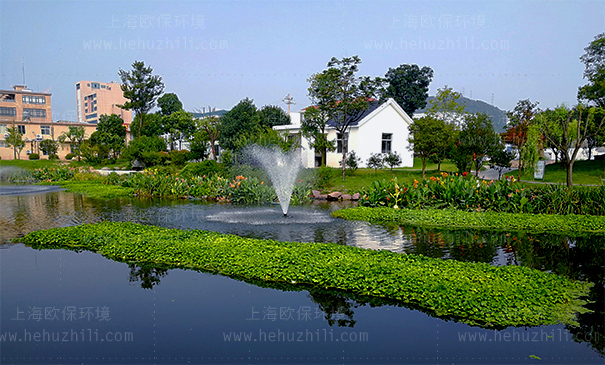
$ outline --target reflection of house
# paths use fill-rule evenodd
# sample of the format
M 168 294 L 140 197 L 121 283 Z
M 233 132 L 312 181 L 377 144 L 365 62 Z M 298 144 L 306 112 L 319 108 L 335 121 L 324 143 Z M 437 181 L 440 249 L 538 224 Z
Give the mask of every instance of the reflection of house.
M 409 167 L 413 166 L 413 153 L 408 148 L 409 144 L 408 140 L 409 132 L 408 127 L 413 121 L 393 99 L 389 99 L 381 104 L 377 102 L 370 103 L 370 107 L 358 122 L 350 126 L 348 134 L 344 140 L 348 145 L 348 152 L 355 151 L 356 155 L 361 158 L 360 167 L 366 167 L 370 154 L 394 152 L 398 153 L 402 159 L 402 166 Z M 302 115 L 298 113 L 291 113 L 291 125 L 275 126 L 274 129 L 289 134 L 291 138 L 300 138 L 301 149 L 299 149 L 304 167 L 319 167 L 320 155 L 309 148 L 309 143 L 301 134 L 301 121 Z M 331 167 L 339 167 L 342 156 L 342 138 L 334 128 L 334 121 L 329 121 L 326 130 L 328 139 L 337 141 L 337 151 L 327 153 L 327 165 Z

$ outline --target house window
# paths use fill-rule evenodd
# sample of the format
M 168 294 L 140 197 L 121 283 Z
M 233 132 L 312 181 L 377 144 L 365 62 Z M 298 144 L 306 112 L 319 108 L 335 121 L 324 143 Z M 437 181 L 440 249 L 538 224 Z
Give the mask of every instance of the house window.
M 0 140 L 0 147 L 4 147 L 5 148 L 9 147 L 7 142 L 4 140 Z
M 342 135 L 341 133 L 337 133 L 337 153 L 342 153 L 343 151 L 343 140 Z M 346 146 L 348 150 L 348 133 L 345 134 L 344 142 L 345 148 Z
M 0 107 L 0 116 L 16 116 L 16 108 L 14 107 Z
M 80 83 L 76 84 L 76 89 L 79 90 L 80 88 L 80 84 L 78 84 Z
M 38 109 L 24 108 L 23 111 L 24 116 L 26 114 L 31 118 L 46 118 L 46 110 L 44 109 Z
M 91 88 L 95 89 L 99 89 L 100 87 L 99 83 L 97 83 L 93 82 L 92 84 L 91 82 Z
M 389 153 L 391 152 L 392 140 L 392 134 L 390 133 L 382 133 L 382 140 L 381 149 L 381 153 Z
M 50 126 L 43 126 L 39 127 L 41 128 L 41 134 L 44 135 L 50 135 Z
M 25 125 L 18 125 L 17 128 L 18 128 L 18 132 L 22 134 L 26 134 L 26 132 Z
M 49 155 L 47 150 L 43 150 L 42 153 L 44 156 L 48 156 Z
M 5 124 L 1 125 L 0 126 L 0 134 L 4 134 L 7 133 L 7 125 L 3 125 Z

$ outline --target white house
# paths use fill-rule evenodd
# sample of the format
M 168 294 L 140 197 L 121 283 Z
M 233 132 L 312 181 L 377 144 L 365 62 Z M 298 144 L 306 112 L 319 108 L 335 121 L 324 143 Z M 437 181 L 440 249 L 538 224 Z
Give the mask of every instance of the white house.
M 408 149 L 409 125 L 413 122 L 407 113 L 390 97 L 385 103 L 371 102 L 369 108 L 358 122 L 349 127 L 348 138 L 344 138 L 348 143 L 348 152 L 354 151 L 361 160 L 360 167 L 366 167 L 368 158 L 374 153 L 381 153 L 396 152 L 402 157 L 402 167 L 413 167 L 413 152 Z M 309 147 L 309 141 L 301 135 L 301 113 L 291 113 L 291 125 L 274 126 L 274 129 L 288 134 L 293 138 L 300 138 L 301 145 L 299 152 L 301 156 L 303 167 L 307 168 L 319 166 L 321 156 Z M 340 167 L 339 163 L 342 158 L 342 141 L 341 137 L 334 128 L 334 121 L 328 121 L 326 130 L 328 139 L 337 141 L 338 150 L 334 152 L 327 152 L 327 166 L 334 167 Z

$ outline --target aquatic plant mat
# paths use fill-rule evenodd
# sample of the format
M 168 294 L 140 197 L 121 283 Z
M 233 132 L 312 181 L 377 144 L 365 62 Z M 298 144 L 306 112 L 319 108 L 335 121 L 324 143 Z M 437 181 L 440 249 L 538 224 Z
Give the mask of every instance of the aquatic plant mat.
M 525 231 L 533 233 L 558 233 L 574 235 L 605 235 L 605 216 L 563 215 L 484 212 L 468 212 L 456 210 L 422 209 L 396 209 L 384 207 L 371 208 L 367 207 L 356 207 L 358 208 L 345 209 L 333 212 L 331 216 L 352 220 L 362 220 L 377 223 L 406 225 L 452 229 L 457 228 L 497 231 Z
M 87 249 L 114 260 L 164 265 L 216 273 L 243 280 L 290 284 L 325 289 L 341 290 L 355 294 L 391 299 L 417 307 L 441 317 L 490 328 L 552 324 L 559 323 L 576 324 L 575 313 L 586 311 L 580 298 L 587 295 L 592 283 L 574 281 L 557 275 L 519 266 L 497 267 L 482 263 L 467 263 L 385 251 L 378 251 L 327 243 L 304 243 L 254 239 L 206 231 L 170 229 L 124 222 L 103 222 L 72 227 L 56 228 L 28 233 L 21 241 L 37 249 L 54 248 Z

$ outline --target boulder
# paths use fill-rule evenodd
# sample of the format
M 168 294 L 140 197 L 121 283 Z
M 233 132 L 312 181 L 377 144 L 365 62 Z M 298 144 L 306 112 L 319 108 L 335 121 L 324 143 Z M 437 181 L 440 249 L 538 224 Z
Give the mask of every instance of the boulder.
M 349 194 L 343 194 L 342 196 L 342 200 L 351 200 L 352 196 Z
M 335 201 L 339 200 L 342 196 L 342 193 L 337 191 L 335 192 L 333 192 L 329 194 L 328 193 L 327 200 L 331 201 Z
M 351 198 L 352 201 L 357 201 L 359 200 L 361 196 L 360 193 L 356 193 L 352 195 Z
M 312 196 L 316 199 L 317 199 L 321 196 L 321 192 L 317 190 L 312 190 Z

